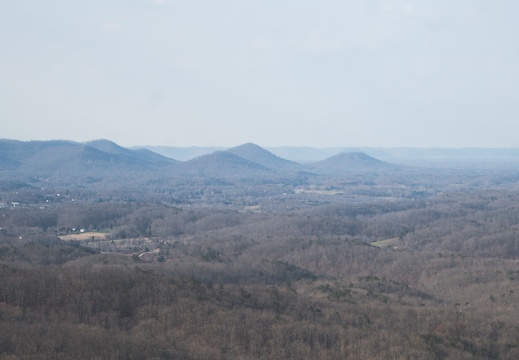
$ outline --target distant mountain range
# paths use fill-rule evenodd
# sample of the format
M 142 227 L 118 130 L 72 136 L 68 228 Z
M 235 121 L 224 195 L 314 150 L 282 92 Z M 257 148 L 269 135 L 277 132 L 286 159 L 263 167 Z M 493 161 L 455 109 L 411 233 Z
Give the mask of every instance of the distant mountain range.
M 7 167 L 12 168 L 39 169 L 49 171 L 63 168 L 67 168 L 73 171 L 77 171 L 94 166 L 102 166 L 107 164 L 111 166 L 126 165 L 134 165 L 151 166 L 175 163 L 176 161 L 145 149 L 130 150 L 120 146 L 108 140 L 99 140 L 83 143 L 59 140 L 47 141 L 33 141 L 25 142 L 13 140 L 0 140 L 0 159 L 4 159 L 0 164 L 0 169 Z
M 62 140 L 25 142 L 12 140 L 0 140 L 0 181 L 11 184 L 16 181 L 17 186 L 32 185 L 38 186 L 47 182 L 63 184 L 89 185 L 96 184 L 112 186 L 116 183 L 127 182 L 137 182 L 162 181 L 177 178 L 209 178 L 227 180 L 261 179 L 263 181 L 270 179 L 293 179 L 301 174 L 326 175 L 338 175 L 371 170 L 390 169 L 397 166 L 379 160 L 359 152 L 337 154 L 325 160 L 309 164 L 302 164 L 284 159 L 257 145 L 249 143 L 226 150 L 219 150 L 184 161 L 169 158 L 144 148 L 134 149 L 125 148 L 107 140 L 99 140 L 83 143 Z
M 500 161 L 507 164 L 519 161 L 519 149 L 370 149 L 366 151 L 350 148 L 315 149 L 311 148 L 275 148 L 277 154 L 257 145 L 249 143 L 224 150 L 212 148 L 188 148 L 191 150 L 173 148 L 159 148 L 161 155 L 148 148 L 124 148 L 109 140 L 98 140 L 82 143 L 62 140 L 42 141 L 32 141 L 0 140 L 0 187 L 13 187 L 42 186 L 48 183 L 83 186 L 99 185 L 109 187 L 124 183 L 133 185 L 170 183 L 175 179 L 182 179 L 186 184 L 192 180 L 205 178 L 227 182 L 243 181 L 295 183 L 307 176 L 350 176 L 363 177 L 392 176 L 396 174 L 401 177 L 408 173 L 417 172 L 401 164 L 411 163 L 415 165 L 445 164 L 458 162 L 469 163 L 472 158 L 494 164 Z M 182 161 L 165 156 L 167 149 L 169 154 L 199 155 Z M 292 154 L 292 158 L 320 159 L 313 161 L 292 161 L 282 157 L 279 153 Z M 339 150 L 334 154 L 332 149 Z
M 461 166 L 492 161 L 505 162 L 519 162 L 519 148 L 387 148 L 365 147 L 358 148 L 350 147 L 329 147 L 325 148 L 303 147 L 286 147 L 268 147 L 263 149 L 283 159 L 302 164 L 318 162 L 324 160 L 340 153 L 362 152 L 374 158 L 392 163 L 421 166 Z M 226 148 L 204 147 L 168 147 L 144 146 L 139 148 L 146 148 L 167 157 L 183 161 L 189 160 L 195 157 L 211 153 L 217 150 L 226 150 Z

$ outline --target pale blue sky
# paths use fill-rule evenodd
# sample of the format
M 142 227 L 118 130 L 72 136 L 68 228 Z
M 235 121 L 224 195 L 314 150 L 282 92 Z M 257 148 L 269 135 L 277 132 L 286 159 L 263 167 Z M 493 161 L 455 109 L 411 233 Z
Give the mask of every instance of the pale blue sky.
M 28 139 L 69 139 L 79 141 L 106 138 L 123 145 L 230 146 L 251 142 L 264 146 L 300 145 L 317 146 L 444 147 L 519 147 L 519 1 L 466 0 L 398 1 L 212 0 L 0 0 L 0 138 Z

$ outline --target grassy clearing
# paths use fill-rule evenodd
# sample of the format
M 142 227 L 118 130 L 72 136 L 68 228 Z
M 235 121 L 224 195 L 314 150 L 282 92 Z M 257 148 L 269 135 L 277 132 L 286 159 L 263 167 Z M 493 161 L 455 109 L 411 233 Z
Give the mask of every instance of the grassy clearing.
M 60 237 L 61 240 L 70 241 L 80 241 L 91 240 L 92 238 L 96 240 L 102 240 L 106 239 L 106 233 L 98 232 L 83 232 L 85 233 L 73 234 L 65 235 Z
M 390 238 L 392 239 L 388 239 L 375 242 L 371 243 L 371 245 L 381 248 L 397 245 L 399 238 Z
M 259 213 L 263 210 L 261 210 L 261 206 L 257 205 L 255 206 L 245 206 L 243 210 L 247 212 L 252 212 Z

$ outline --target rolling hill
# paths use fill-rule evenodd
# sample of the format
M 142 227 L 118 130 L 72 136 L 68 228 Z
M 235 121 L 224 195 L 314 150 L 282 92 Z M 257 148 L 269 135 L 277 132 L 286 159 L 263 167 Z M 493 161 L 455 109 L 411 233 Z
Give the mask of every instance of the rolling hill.
M 27 142 L 8 140 L 0 140 L 0 179 L 21 181 L 25 183 L 36 184 L 40 182 L 65 183 L 81 184 L 86 182 L 91 183 L 93 178 L 97 181 L 108 181 L 115 179 L 131 179 L 139 178 L 139 175 L 174 167 L 177 162 L 159 155 L 147 150 L 129 150 L 107 140 L 102 140 L 85 143 L 79 143 L 68 141 L 31 141 Z
M 332 175 L 369 172 L 385 170 L 396 170 L 402 167 L 381 161 L 361 152 L 353 152 L 349 153 L 341 153 L 333 156 L 327 159 L 310 164 L 305 165 L 306 170 L 321 174 Z
M 228 149 L 227 152 L 234 154 L 244 159 L 260 165 L 270 169 L 277 170 L 289 170 L 296 169 L 301 166 L 296 163 L 279 157 L 259 146 L 251 143 L 247 143 L 239 146 Z
M 259 176 L 264 176 L 269 174 L 271 170 L 261 165 L 243 158 L 227 151 L 217 151 L 211 154 L 204 155 L 180 164 L 176 172 L 177 175 L 201 176 L 219 178 L 251 178 Z

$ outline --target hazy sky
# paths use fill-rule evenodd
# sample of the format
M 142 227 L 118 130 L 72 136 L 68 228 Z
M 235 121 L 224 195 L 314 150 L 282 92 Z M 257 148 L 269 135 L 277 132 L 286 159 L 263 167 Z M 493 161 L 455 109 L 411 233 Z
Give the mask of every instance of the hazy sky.
M 299 145 L 319 146 L 444 147 L 519 147 L 519 0 L 436 0 L 418 1 L 334 0 L 235 0 L 0 0 L 0 138 L 29 139 L 69 139 L 79 141 L 106 138 L 123 145 L 230 146 L 251 142 L 264 146 Z

